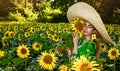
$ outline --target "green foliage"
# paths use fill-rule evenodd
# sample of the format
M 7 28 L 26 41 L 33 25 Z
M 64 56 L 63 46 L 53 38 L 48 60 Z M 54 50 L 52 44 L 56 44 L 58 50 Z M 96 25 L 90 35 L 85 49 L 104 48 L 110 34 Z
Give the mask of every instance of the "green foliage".
M 26 21 L 36 21 L 38 14 L 39 13 L 34 12 L 33 9 L 29 9 L 28 7 L 24 9 L 24 12 L 27 17 L 26 16 Z
M 25 61 L 29 59 L 27 58 L 22 59 L 24 58 L 15 58 L 11 61 L 15 64 L 13 65 L 16 66 L 21 63 L 25 62 Z
M 10 21 L 36 21 L 37 17 L 38 17 L 38 13 L 35 12 L 33 6 L 33 4 L 28 2 L 27 0 L 26 5 L 24 0 L 20 1 L 16 0 L 14 2 L 13 0 L 13 4 L 17 7 L 15 7 L 15 11 L 14 12 L 10 12 L 7 19 Z
M 1 17 L 5 17 L 8 16 L 9 12 L 12 12 L 14 9 L 10 7 L 14 7 L 14 4 L 10 2 L 12 1 L 10 0 L 0 0 L 0 15 Z
M 63 47 L 72 48 L 73 46 L 73 41 L 71 40 L 73 40 L 71 32 L 68 32 L 64 33 L 60 33 L 62 34 L 61 38 L 62 36 L 64 41 L 62 44 L 64 45 L 62 45 Z
M 25 21 L 25 17 L 22 16 L 20 12 L 19 14 L 18 10 L 16 13 L 10 13 L 8 17 L 9 20 L 12 21 Z
M 53 19 L 54 21 L 53 22 L 68 22 L 67 17 L 67 11 L 69 7 L 73 4 L 74 4 L 74 0 L 55 0 L 51 5 L 52 8 L 54 9 L 58 9 L 58 7 L 61 11 L 63 13 L 56 16 L 55 15 Z M 58 21 L 56 21 L 56 20 L 57 20 Z
M 59 66 L 64 65 L 62 64 L 67 65 L 70 67 L 72 66 L 71 61 L 70 63 L 71 59 L 68 55 L 67 52 L 63 51 L 63 53 L 59 54 L 57 52 L 56 47 L 59 46 L 62 48 L 67 49 L 73 47 L 72 36 L 71 32 L 71 28 L 70 24 L 66 23 L 57 23 L 53 24 L 49 23 L 43 24 L 45 23 L 34 23 L 10 22 L 2 22 L 0 25 L 0 41 L 1 39 L 0 47 L 1 45 L 0 50 L 6 51 L 4 57 L 1 57 L 0 60 L 0 70 L 6 70 L 6 71 L 10 70 L 14 71 L 12 70 L 18 71 L 16 70 L 29 71 L 46 71 L 45 69 L 40 66 L 39 66 L 38 62 L 38 58 L 40 57 L 42 52 L 46 51 L 49 52 L 49 51 L 54 52 L 56 57 L 58 57 L 58 58 L 55 69 L 52 71 L 59 71 Z M 101 51 L 100 60 L 98 63 L 99 63 L 101 67 L 102 65 L 103 71 L 113 71 L 114 69 L 117 71 L 119 71 L 119 68 L 120 56 L 117 58 L 113 60 L 111 60 L 108 56 L 108 51 L 112 46 L 108 44 L 103 42 L 107 47 L 108 48 L 104 51 Z M 118 46 L 114 48 L 116 48 L 120 50 L 120 34 L 119 30 L 120 26 L 116 25 L 108 24 L 106 25 L 105 25 L 107 30 L 109 34 Z M 30 55 L 26 58 L 19 58 L 16 51 L 19 45 L 23 45 L 21 44 L 27 45 L 30 51 Z M 34 50 L 32 44 L 35 42 L 39 43 L 42 45 L 42 49 L 37 51 Z M 5 36 L 5 33 L 8 31 L 13 31 L 15 35 L 13 36 L 15 37 Z M 59 41 L 55 41 L 54 37 L 50 37 L 47 35 L 51 34 L 53 36 L 55 35 L 60 38 Z M 7 45 L 3 45 L 3 38 L 6 37 L 5 39 L 8 40 L 5 42 L 9 44 Z M 28 36 L 25 36 L 26 31 L 27 32 L 29 33 Z M 34 29 L 32 33 L 31 28 L 35 28 Z M 88 59 L 92 59 L 94 58 L 90 58 Z M 41 35 L 43 36 L 40 36 Z
M 39 5 L 39 17 L 38 17 L 38 22 L 54 22 L 56 20 L 56 23 L 59 19 L 56 19 L 54 17 L 58 16 L 58 15 L 61 15 L 62 13 L 61 10 L 58 8 L 58 9 L 52 9 L 51 6 L 50 2 L 44 2 Z M 54 19 L 55 19 L 55 20 Z

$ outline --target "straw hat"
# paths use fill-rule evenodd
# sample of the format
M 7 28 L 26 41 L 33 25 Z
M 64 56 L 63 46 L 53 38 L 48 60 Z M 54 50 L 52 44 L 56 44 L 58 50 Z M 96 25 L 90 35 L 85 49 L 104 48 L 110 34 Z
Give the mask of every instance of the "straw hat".
M 87 21 L 93 25 L 94 27 L 99 33 L 102 37 L 102 39 L 106 41 L 107 42 L 111 43 L 111 44 L 116 46 L 117 45 L 113 42 L 108 34 L 106 29 L 101 18 L 95 9 L 88 4 L 83 2 L 79 2 L 74 4 L 68 9 L 67 13 L 67 17 L 70 23 L 71 23 L 74 18 L 81 18 Z

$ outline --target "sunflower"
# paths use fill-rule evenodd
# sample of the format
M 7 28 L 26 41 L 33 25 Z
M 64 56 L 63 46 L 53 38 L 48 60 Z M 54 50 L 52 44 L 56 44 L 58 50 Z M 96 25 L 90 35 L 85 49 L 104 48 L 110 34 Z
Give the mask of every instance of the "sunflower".
M 17 54 L 20 58 L 24 58 L 28 57 L 30 51 L 29 50 L 27 47 L 27 45 L 19 45 L 18 49 L 17 50 Z
M 45 33 L 48 34 L 51 32 L 47 30 Z
M 41 33 L 40 32 L 40 37 L 43 38 L 45 38 L 45 34 Z
M 27 32 L 30 32 L 30 29 L 28 27 Z
M 56 51 L 54 50 L 56 49 L 52 48 L 48 51 L 54 53 Z
M 34 33 L 35 31 L 35 30 L 32 26 L 30 29 L 30 32 Z
M 71 69 L 75 71 L 99 71 L 98 67 L 97 69 L 98 63 L 97 65 L 95 61 L 91 61 L 91 62 L 87 60 L 88 59 L 84 56 L 81 56 L 80 59 L 75 59 L 75 62 L 74 60 L 73 65 Z
M 61 65 L 59 68 L 60 71 L 71 71 L 71 70 L 68 66 L 64 65 Z
M 61 40 L 55 33 L 53 36 L 53 40 L 56 42 L 60 41 Z
M 120 34 L 120 32 L 118 31 L 116 31 L 115 34 L 118 35 Z
M 56 64 L 55 64 L 58 58 L 56 57 L 54 53 L 51 53 L 43 52 L 41 57 L 39 58 L 38 62 L 41 67 L 45 69 L 52 70 L 55 68 Z
M 62 33 L 62 29 L 60 28 L 58 28 L 58 33 Z
M 26 37 L 30 36 L 30 33 L 29 32 L 25 32 L 24 35 Z
M 14 26 L 14 32 L 18 32 L 18 26 Z
M 115 40 L 117 38 L 115 36 L 111 36 L 112 40 Z
M 41 26 L 41 24 L 39 23 L 37 23 L 37 26 Z
M 110 59 L 114 59 L 118 58 L 120 54 L 118 49 L 114 48 L 111 48 L 108 52 L 108 56 Z
M 14 30 L 18 30 L 18 26 L 14 26 Z
M 69 29 L 65 28 L 64 27 L 63 32 L 68 32 L 68 30 Z
M 85 20 L 76 18 L 76 19 L 73 20 L 72 29 L 73 30 L 76 32 L 81 32 L 82 31 L 84 26 Z
M 46 29 L 44 25 L 41 25 L 40 28 L 40 30 L 45 31 Z
M 20 42 L 22 39 L 22 35 L 20 34 L 19 33 L 17 37 Z
M 31 33 L 30 36 L 32 39 L 34 37 L 34 33 Z
M 20 31 L 22 31 L 24 29 L 23 26 L 20 26 Z
M 9 37 L 9 31 L 7 31 L 4 33 L 4 37 Z
M 92 34 L 92 40 L 95 40 L 96 38 L 96 34 Z
M 15 35 L 16 34 L 12 31 L 10 31 L 9 34 L 10 37 L 14 37 Z
M 32 46 L 35 51 L 37 51 L 42 48 L 42 45 L 37 43 L 36 41 Z
M 49 39 L 52 39 L 53 37 L 53 35 L 49 33 L 50 34 L 47 34 Z
M 16 33 L 19 31 L 17 29 L 13 31 Z
M 57 29 L 53 31 L 54 33 L 58 33 Z
M 51 31 L 53 31 L 53 27 L 51 26 L 49 26 L 48 30 Z
M 68 51 L 64 48 L 60 46 L 57 46 L 55 49 L 55 50 L 58 54 L 62 54 L 67 52 Z
M 0 58 L 4 56 L 4 51 L 0 50 Z
M 105 51 L 107 48 L 105 44 L 100 44 L 100 49 L 103 51 Z
M 5 46 L 9 45 L 6 37 L 2 37 L 2 45 Z
M 100 71 L 103 71 L 104 67 L 103 69 L 103 65 L 101 65 L 98 67 Z
M 5 31 L 9 31 L 10 29 L 10 27 L 6 27 L 5 30 Z

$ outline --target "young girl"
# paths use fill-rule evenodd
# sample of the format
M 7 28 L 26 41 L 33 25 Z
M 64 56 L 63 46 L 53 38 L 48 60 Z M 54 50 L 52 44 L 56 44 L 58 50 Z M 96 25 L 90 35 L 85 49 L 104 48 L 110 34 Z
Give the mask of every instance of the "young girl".
M 73 56 L 77 58 L 78 57 L 83 56 L 81 55 L 94 56 L 96 55 L 97 56 L 97 60 L 98 60 L 100 53 L 99 43 L 100 41 L 100 35 L 96 30 L 90 23 L 86 21 L 83 28 L 83 37 L 79 38 L 78 33 L 74 33 L 73 36 L 73 40 L 74 46 L 72 50 L 72 53 L 70 49 L 68 54 L 69 54 L 71 57 L 73 52 Z M 97 53 L 96 51 L 97 49 Z
M 83 31 L 83 37 L 79 38 L 78 35 L 78 33 L 74 33 L 73 36 L 73 41 L 74 45 L 72 50 L 68 50 L 68 54 L 71 56 L 76 57 L 74 58 L 78 58 L 83 55 L 90 56 L 96 56 L 96 60 L 100 59 L 99 58 L 100 53 L 100 49 L 99 44 L 100 44 L 100 40 L 105 40 L 107 42 L 111 43 L 111 44 L 116 46 L 116 45 L 111 39 L 108 34 L 102 21 L 99 15 L 93 7 L 92 8 L 89 4 L 82 2 L 78 2 L 80 3 L 76 3 L 69 8 L 67 14 L 68 19 L 71 24 L 73 22 L 71 22 L 74 18 L 78 18 L 81 19 L 81 17 L 84 21 L 84 25 L 82 30 L 80 30 L 77 28 L 79 27 L 80 29 L 81 27 L 78 26 L 81 26 L 82 23 L 78 22 L 76 22 L 80 24 L 75 27 L 77 29 L 79 30 L 80 31 Z M 94 39 L 92 38 L 95 37 Z

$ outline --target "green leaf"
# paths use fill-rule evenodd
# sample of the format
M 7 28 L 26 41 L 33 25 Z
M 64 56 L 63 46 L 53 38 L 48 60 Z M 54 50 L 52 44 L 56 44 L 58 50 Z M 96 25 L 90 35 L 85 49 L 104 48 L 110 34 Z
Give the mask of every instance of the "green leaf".
M 73 39 L 71 34 L 69 33 L 68 33 L 65 41 L 64 42 L 64 47 L 71 48 L 73 47 Z
M 61 38 L 65 39 L 67 38 L 67 33 L 63 32 L 65 33 L 61 33 L 57 36 L 59 37 L 63 37 Z
M 27 58 L 15 58 L 11 61 L 13 62 L 15 66 L 19 65 L 19 64 L 24 62 L 25 61 L 29 59 Z

